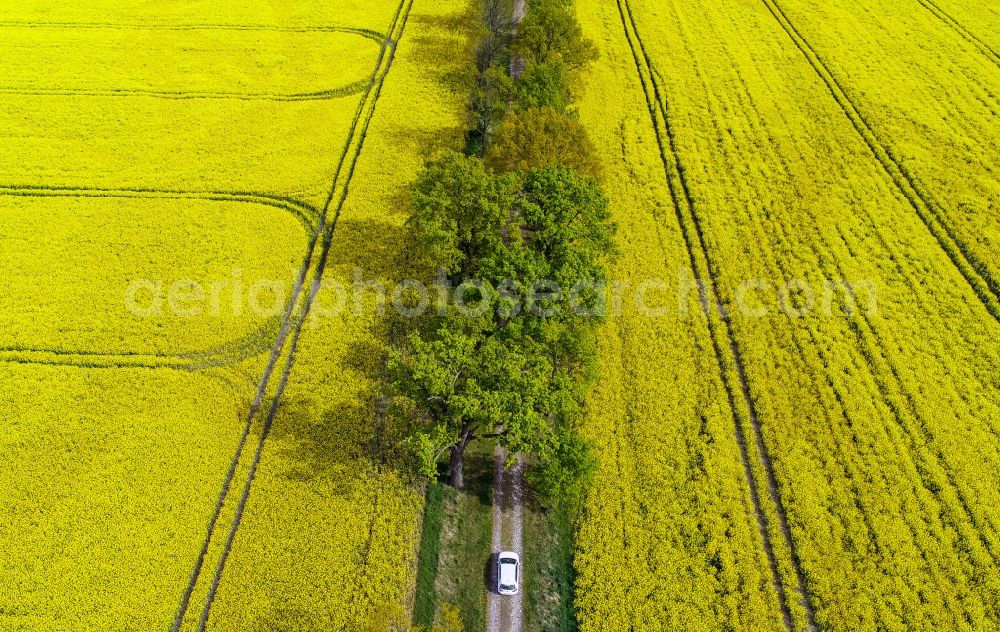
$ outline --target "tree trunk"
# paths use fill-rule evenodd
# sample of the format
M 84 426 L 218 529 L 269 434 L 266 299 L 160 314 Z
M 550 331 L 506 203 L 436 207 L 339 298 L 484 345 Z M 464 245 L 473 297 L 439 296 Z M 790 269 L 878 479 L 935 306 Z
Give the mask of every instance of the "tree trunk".
M 450 476 L 452 486 L 460 490 L 464 489 L 464 457 L 466 449 L 473 438 L 473 433 L 474 429 L 466 422 L 463 426 L 459 441 L 451 448 L 450 461 Z
M 464 460 L 465 442 L 461 441 L 451 448 L 449 469 L 450 467 L 450 480 L 453 487 L 460 490 L 464 489 Z

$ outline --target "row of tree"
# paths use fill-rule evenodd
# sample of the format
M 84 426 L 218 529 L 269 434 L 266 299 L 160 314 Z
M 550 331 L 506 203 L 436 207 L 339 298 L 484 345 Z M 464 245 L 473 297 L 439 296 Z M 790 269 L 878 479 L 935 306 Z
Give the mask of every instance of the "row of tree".
M 583 37 L 570 0 L 534 0 L 514 39 L 513 7 L 504 0 L 484 0 L 485 33 L 477 54 L 478 74 L 470 101 L 470 134 L 466 154 L 450 153 L 430 163 L 418 178 L 412 193 L 410 256 L 415 277 L 441 289 L 433 309 L 398 323 L 389 360 L 390 412 L 408 428 L 408 443 L 422 473 L 436 477 L 439 462 L 446 458 L 452 485 L 463 488 L 465 452 L 477 441 L 500 442 L 510 454 L 531 455 L 530 481 L 543 497 L 555 501 L 577 490 L 595 465 L 588 444 L 575 432 L 595 372 L 596 330 L 602 320 L 607 258 L 614 252 L 614 228 L 599 181 L 601 173 L 594 148 L 571 106 L 581 73 L 597 57 L 593 43 Z M 524 72 L 514 79 L 508 73 L 511 58 L 524 59 Z

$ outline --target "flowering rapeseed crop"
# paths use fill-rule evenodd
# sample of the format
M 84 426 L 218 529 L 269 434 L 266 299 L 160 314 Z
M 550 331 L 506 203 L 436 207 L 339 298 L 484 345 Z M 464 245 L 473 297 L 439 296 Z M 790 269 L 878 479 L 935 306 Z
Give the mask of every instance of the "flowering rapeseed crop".
M 446 24 L 465 7 L 456 2 L 244 2 L 238 12 L 211 2 L 28 2 L 0 6 L 0 114 L 5 130 L 0 141 L 0 393 L 8 429 L 0 443 L 0 548 L 5 586 L 0 592 L 0 629 L 196 629 L 202 619 L 212 629 L 343 627 L 404 598 L 409 585 L 419 498 L 372 454 L 371 374 L 380 359 L 375 315 L 328 318 L 295 334 L 307 292 L 293 293 L 296 279 L 317 280 L 321 260 L 331 278 L 359 267 L 390 277 L 399 196 L 417 172 L 426 136 L 457 143 L 464 104 L 442 80 L 456 77 L 447 54 L 430 46 L 462 40 Z M 268 309 L 250 309 L 255 281 L 276 282 L 283 296 L 257 296 Z M 188 281 L 202 290 L 182 287 L 181 311 L 165 304 L 175 283 Z M 283 388 L 294 342 L 297 362 Z M 277 417 L 269 405 L 283 393 Z M 287 310 L 295 316 L 281 329 Z
M 730 3 L 636 0 L 608 3 L 579 0 L 590 36 L 603 43 L 607 73 L 594 76 L 582 109 L 589 128 L 600 130 L 610 165 L 630 185 L 614 190 L 620 221 L 634 223 L 626 255 L 662 258 L 670 278 L 689 266 L 717 295 L 729 317 L 712 310 L 708 332 L 690 315 L 691 351 L 682 339 L 653 352 L 650 341 L 671 333 L 606 340 L 605 383 L 588 427 L 601 444 L 603 468 L 582 520 L 577 554 L 579 618 L 584 629 L 706 629 L 760 629 L 816 625 L 821 629 L 986 629 L 1000 622 L 997 582 L 1000 452 L 991 423 L 999 414 L 997 316 L 992 313 L 988 237 L 968 253 L 978 223 L 995 226 L 989 200 L 994 200 L 996 147 L 963 142 L 963 129 L 977 119 L 993 134 L 982 100 L 971 96 L 996 74 L 985 54 L 918 3 L 834 2 L 818 7 L 793 0 Z M 826 281 L 863 281 L 878 297 L 847 310 L 842 297 L 827 315 L 808 309 L 808 290 L 794 297 L 773 291 L 794 279 L 804 288 L 821 288 Z M 962 194 L 986 201 L 974 216 L 959 217 Z M 629 335 L 649 322 L 622 317 L 614 329 Z M 924 133 L 931 120 L 947 139 L 938 143 Z M 729 394 L 710 386 L 721 373 Z M 910 51 L 899 56 L 882 50 L 888 44 Z M 676 287 L 666 297 L 676 311 Z M 759 511 L 761 527 L 746 522 Z

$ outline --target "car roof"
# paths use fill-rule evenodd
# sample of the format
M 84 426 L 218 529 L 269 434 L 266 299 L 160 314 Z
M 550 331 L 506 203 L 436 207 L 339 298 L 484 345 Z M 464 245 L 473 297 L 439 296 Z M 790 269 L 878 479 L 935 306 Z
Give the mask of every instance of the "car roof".
M 510 563 L 500 564 L 500 583 L 506 585 L 512 585 L 516 583 L 516 565 Z

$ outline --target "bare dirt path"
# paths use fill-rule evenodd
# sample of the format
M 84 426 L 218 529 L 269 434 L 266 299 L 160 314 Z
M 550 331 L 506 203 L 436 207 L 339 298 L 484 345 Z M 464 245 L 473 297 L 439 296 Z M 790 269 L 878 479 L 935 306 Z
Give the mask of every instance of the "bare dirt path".
M 512 12 L 512 18 L 511 22 L 513 35 L 516 37 L 517 30 L 526 15 L 527 9 L 525 0 L 515 0 Z M 526 59 L 516 56 L 511 59 L 509 73 L 514 79 L 519 79 L 525 70 L 526 66 Z
M 527 9 L 525 0 L 515 0 L 512 13 L 512 21 L 515 27 L 517 27 L 526 15 Z
M 487 628 L 488 632 L 520 632 L 523 628 L 523 569 L 520 583 L 522 589 L 516 596 L 501 596 L 497 593 L 496 578 L 496 562 L 498 553 L 502 551 L 513 551 L 523 558 L 523 529 L 522 525 L 523 503 L 523 461 L 520 456 L 510 469 L 505 467 L 506 451 L 498 445 L 495 450 L 492 545 L 488 599 L 488 615 Z
M 524 495 L 523 474 L 524 465 L 522 457 L 518 456 L 516 461 L 510 469 L 505 467 L 507 455 L 505 449 L 498 445 L 494 452 L 495 461 L 493 491 L 492 550 L 490 560 L 490 579 L 488 583 L 488 609 L 487 632 L 520 632 L 523 628 L 523 499 Z M 502 551 L 514 551 L 522 560 L 521 590 L 515 596 L 502 596 L 497 593 L 496 568 L 498 554 Z M 525 0 L 515 0 L 512 13 L 512 23 L 514 34 L 525 16 L 527 8 Z M 511 60 L 510 75 L 517 80 L 526 68 L 524 58 L 515 57 Z

